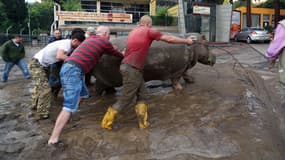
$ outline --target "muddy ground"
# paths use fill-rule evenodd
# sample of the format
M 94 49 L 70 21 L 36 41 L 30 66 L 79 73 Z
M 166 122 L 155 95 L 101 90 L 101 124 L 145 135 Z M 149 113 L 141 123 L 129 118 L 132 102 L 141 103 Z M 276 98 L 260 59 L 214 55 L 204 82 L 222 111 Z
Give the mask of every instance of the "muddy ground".
M 0 160 L 90 160 L 135 160 L 208 160 L 212 159 L 223 160 L 284 160 L 285 154 L 284 134 L 285 135 L 283 96 L 285 92 L 284 87 L 278 82 L 277 67 L 270 72 L 267 68 L 267 63 L 265 58 L 247 45 L 230 44 L 222 47 L 232 53 L 231 55 L 220 49 L 212 48 L 213 52 L 218 55 L 217 64 L 213 67 L 198 65 L 193 68 L 193 75 L 195 82 L 191 84 L 182 83 L 185 88 L 182 92 L 175 92 L 169 87 L 160 86 L 148 89 L 152 95 L 149 104 L 149 118 L 151 125 L 147 130 L 138 130 L 136 117 L 133 107 L 128 107 L 122 112 L 117 121 L 115 130 L 111 131 L 104 130 L 100 126 L 101 120 L 108 106 L 115 102 L 116 95 L 109 95 L 102 97 L 93 97 L 94 86 L 90 88 L 92 97 L 81 104 L 79 110 L 65 128 L 61 138 L 65 145 L 54 147 L 47 146 L 47 140 L 52 130 L 57 115 L 61 108 L 62 95 L 59 97 L 56 103 L 51 109 L 51 116 L 49 120 L 36 121 L 30 114 L 30 105 L 32 84 L 30 80 L 25 80 L 16 66 L 12 71 L 8 82 L 0 85 Z M 27 47 L 27 62 L 39 48 Z M 3 71 L 3 61 L 1 60 L 0 70 Z

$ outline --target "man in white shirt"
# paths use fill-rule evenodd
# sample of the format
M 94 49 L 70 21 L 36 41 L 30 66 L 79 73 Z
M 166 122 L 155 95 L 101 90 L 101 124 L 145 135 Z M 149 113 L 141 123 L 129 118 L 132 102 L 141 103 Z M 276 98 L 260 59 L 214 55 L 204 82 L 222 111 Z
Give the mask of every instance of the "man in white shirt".
M 58 62 L 63 61 L 68 57 L 67 53 L 71 52 L 75 48 L 81 44 L 84 41 L 85 37 L 83 33 L 76 33 L 71 36 L 71 39 L 59 40 L 49 44 L 37 53 L 33 57 L 29 67 L 31 73 L 34 86 L 32 97 L 32 109 L 36 110 L 37 114 L 40 119 L 45 119 L 49 117 L 49 109 L 51 105 L 51 97 L 52 99 L 51 87 L 48 82 L 49 72 L 48 67 L 53 64 Z

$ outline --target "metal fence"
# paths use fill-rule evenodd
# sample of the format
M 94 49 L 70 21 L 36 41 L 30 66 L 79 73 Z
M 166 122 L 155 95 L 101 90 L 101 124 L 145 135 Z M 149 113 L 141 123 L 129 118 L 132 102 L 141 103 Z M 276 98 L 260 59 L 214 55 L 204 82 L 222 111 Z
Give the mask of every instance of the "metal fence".
M 47 35 L 41 35 L 34 37 L 36 36 L 30 36 L 27 34 L 23 34 L 21 35 L 23 38 L 23 42 L 25 45 L 36 46 L 43 46 L 47 44 L 48 44 L 48 42 L 49 36 Z M 12 39 L 15 35 L 20 35 L 18 34 L 7 34 L 9 35 L 1 33 L 0 34 L 0 45 L 1 45 L 7 41 L 8 40 Z

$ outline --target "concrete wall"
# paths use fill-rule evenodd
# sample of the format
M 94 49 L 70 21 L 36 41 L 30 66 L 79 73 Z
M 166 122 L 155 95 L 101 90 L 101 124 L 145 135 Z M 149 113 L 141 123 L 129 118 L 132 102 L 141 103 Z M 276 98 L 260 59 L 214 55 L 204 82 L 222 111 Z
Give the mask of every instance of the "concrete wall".
M 232 9 L 232 5 L 217 5 L 216 8 L 216 42 L 229 42 L 230 38 L 230 31 L 231 19 Z

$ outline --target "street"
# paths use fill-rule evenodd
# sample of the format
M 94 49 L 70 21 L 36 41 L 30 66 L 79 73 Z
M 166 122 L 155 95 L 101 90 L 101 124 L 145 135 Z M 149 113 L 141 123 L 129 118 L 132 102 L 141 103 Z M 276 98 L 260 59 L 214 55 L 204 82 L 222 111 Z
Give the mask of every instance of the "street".
M 182 92 L 174 92 L 170 86 L 160 86 L 149 89 L 151 96 L 149 103 L 149 109 L 150 127 L 145 130 L 138 129 L 136 118 L 133 107 L 127 108 L 121 113 L 118 119 L 117 129 L 108 131 L 101 128 L 100 123 L 107 108 L 115 101 L 116 95 L 108 95 L 100 97 L 94 97 L 94 87 L 89 88 L 92 97 L 80 103 L 79 112 L 75 114 L 76 118 L 70 121 L 64 130 L 61 140 L 65 143 L 64 147 L 59 148 L 47 146 L 47 141 L 62 103 L 62 95 L 60 95 L 56 103 L 51 109 L 51 116 L 49 120 L 35 121 L 30 115 L 30 100 L 32 85 L 30 80 L 25 80 L 17 67 L 13 68 L 8 83 L 1 84 L 0 95 L 0 156 L 2 160 L 19 159 L 36 159 L 61 160 L 70 159 L 83 160 L 90 159 L 143 160 L 147 159 L 178 160 L 187 160 L 191 159 L 200 160 L 216 159 L 221 160 L 255 160 L 266 159 L 283 160 L 285 156 L 285 147 L 283 139 L 285 134 L 283 120 L 284 122 L 282 99 L 285 94 L 282 86 L 278 83 L 277 68 L 269 71 L 267 65 L 267 61 L 262 54 L 269 44 L 254 44 L 250 46 L 246 44 L 233 43 L 222 46 L 210 46 L 212 52 L 217 55 L 217 61 L 213 68 L 198 63 L 191 71 L 195 82 L 188 84 L 181 82 L 185 88 Z M 28 55 L 27 62 L 39 48 L 26 47 Z M 1 61 L 0 69 L 3 70 L 3 61 Z

